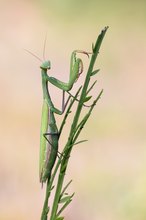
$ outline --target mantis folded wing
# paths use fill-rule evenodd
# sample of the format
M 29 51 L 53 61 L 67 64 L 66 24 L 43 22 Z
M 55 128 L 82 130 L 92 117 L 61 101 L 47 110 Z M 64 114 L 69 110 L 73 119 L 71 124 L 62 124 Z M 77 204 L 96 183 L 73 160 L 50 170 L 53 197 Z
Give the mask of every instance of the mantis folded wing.
M 40 149 L 40 169 L 39 167 L 40 173 L 40 180 L 42 183 L 46 181 L 46 179 L 50 178 L 52 168 L 53 168 L 57 156 L 58 150 L 58 142 L 59 136 L 57 127 L 56 122 L 54 117 L 54 113 L 50 110 L 47 102 L 44 98 L 42 112 L 41 131 L 40 140 L 41 144 Z M 48 139 L 47 137 L 48 135 Z

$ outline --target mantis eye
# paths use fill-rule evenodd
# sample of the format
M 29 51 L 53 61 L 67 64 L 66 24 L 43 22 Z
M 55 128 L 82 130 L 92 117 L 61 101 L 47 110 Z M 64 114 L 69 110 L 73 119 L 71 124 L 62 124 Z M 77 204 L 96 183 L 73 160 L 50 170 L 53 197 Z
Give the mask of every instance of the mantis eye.
M 51 69 L 51 63 L 48 59 L 48 61 L 43 62 L 41 66 L 39 67 L 42 69 L 47 69 L 45 70 L 50 69 Z
M 47 69 L 51 69 L 51 63 L 48 59 L 48 61 L 46 61 L 46 65 Z

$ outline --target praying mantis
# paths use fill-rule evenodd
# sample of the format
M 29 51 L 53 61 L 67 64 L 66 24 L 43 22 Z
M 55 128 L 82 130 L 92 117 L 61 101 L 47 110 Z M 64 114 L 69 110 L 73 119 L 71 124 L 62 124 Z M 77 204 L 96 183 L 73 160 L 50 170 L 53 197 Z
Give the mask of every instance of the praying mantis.
M 65 83 L 53 77 L 50 77 L 47 73 L 47 71 L 51 69 L 51 65 L 50 61 L 44 61 L 40 67 L 41 69 L 42 80 L 43 98 L 42 116 L 41 121 L 40 142 L 40 150 L 39 169 L 39 173 L 40 181 L 42 184 L 46 182 L 46 180 L 50 180 L 51 172 L 54 166 L 57 157 L 58 151 L 58 143 L 60 134 L 58 133 L 58 129 L 57 127 L 55 118 L 54 113 L 61 115 L 64 111 L 66 107 L 71 96 L 69 96 L 65 104 L 64 100 L 65 90 L 66 92 L 70 91 L 74 84 L 76 82 L 80 75 L 83 71 L 83 63 L 81 59 L 80 58 L 76 58 L 76 54 L 78 53 L 82 53 L 87 55 L 87 57 L 89 53 L 86 52 L 81 50 L 76 50 L 71 53 L 70 67 L 70 74 L 68 83 Z M 54 107 L 53 103 L 50 96 L 48 88 L 48 82 L 49 82 L 63 91 L 62 107 L 62 111 Z

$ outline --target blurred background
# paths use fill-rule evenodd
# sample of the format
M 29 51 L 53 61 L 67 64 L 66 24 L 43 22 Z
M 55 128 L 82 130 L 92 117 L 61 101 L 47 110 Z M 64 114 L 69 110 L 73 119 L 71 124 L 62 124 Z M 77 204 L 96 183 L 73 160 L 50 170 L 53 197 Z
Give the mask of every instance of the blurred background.
M 82 133 L 82 139 L 90 140 L 74 148 L 65 181 L 73 180 L 70 190 L 75 193 L 73 201 L 64 213 L 65 219 L 72 220 L 146 220 L 146 119 L 145 115 L 146 109 L 146 7 L 146 1 L 118 1 L 114 0 L 108 1 L 65 0 L 59 1 L 55 0 L 29 1 L 20 0 L 4 1 L 0 0 L 0 115 L 0 220 L 28 220 L 32 219 L 39 220 L 44 198 L 45 186 L 43 191 L 39 182 L 38 171 L 40 124 L 41 115 L 42 97 L 40 66 L 40 62 L 25 51 L 24 47 L 34 53 L 42 59 L 44 40 L 47 31 L 47 39 L 45 57 L 51 60 L 52 66 L 50 74 L 64 81 L 68 81 L 70 57 L 72 50 L 77 49 L 91 51 L 91 45 L 96 39 L 102 28 L 107 25 L 110 27 L 104 39 L 96 65 L 102 71 L 94 77 L 98 79 L 97 87 L 92 94 L 97 95 L 103 87 L 104 93 Z M 52 95 L 57 106 L 61 106 L 61 90 L 55 90 L 51 87 Z M 81 56 L 85 65 L 84 72 L 74 88 L 76 90 L 84 78 L 89 61 L 87 57 Z M 67 137 L 64 131 L 64 137 L 60 143 L 64 143 Z M 62 117 L 56 117 L 59 123 Z M 69 124 L 67 124 L 66 132 L 69 128 Z

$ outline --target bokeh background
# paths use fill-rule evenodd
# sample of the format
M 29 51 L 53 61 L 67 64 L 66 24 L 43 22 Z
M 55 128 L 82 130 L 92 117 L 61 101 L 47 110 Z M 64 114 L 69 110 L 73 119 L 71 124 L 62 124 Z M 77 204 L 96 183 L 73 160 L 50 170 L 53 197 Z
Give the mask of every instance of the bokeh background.
M 0 135 L 0 220 L 28 220 L 32 219 L 39 220 L 45 191 L 41 189 L 38 176 L 39 141 L 41 109 L 42 101 L 41 78 L 39 66 L 40 62 L 22 49 L 26 48 L 42 58 L 44 39 L 47 31 L 46 57 L 52 61 L 52 68 L 50 74 L 64 81 L 68 81 L 70 56 L 71 52 L 75 49 L 91 50 L 91 43 L 95 41 L 102 28 L 107 25 L 110 27 L 102 45 L 96 66 L 101 70 L 97 77 L 98 81 L 94 96 L 104 87 L 104 93 L 82 134 L 82 138 L 90 141 L 75 148 L 69 165 L 66 181 L 73 179 L 71 191 L 76 193 L 72 203 L 66 210 L 64 214 L 67 220 L 118 220 L 146 220 L 146 214 L 146 112 L 146 10 L 146 1 L 142 0 L 136 1 L 119 1 L 113 0 L 109 1 L 57 0 L 28 1 L 20 0 L 4 1 L 0 0 L 0 7 Z M 52 88 L 54 101 L 58 107 L 61 103 L 61 92 Z M 85 77 L 83 73 L 79 81 L 75 86 L 75 90 Z M 89 61 L 83 56 L 83 60 L 85 64 L 85 72 Z M 62 144 L 67 136 L 65 132 Z

